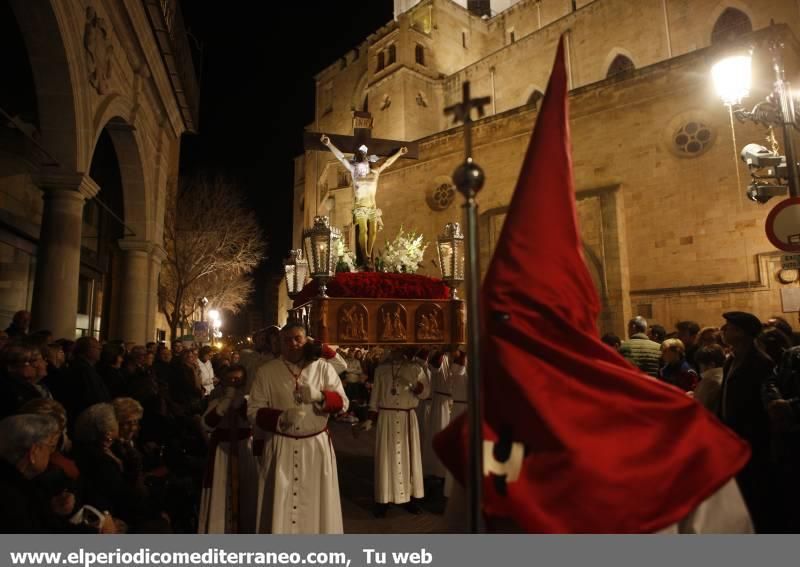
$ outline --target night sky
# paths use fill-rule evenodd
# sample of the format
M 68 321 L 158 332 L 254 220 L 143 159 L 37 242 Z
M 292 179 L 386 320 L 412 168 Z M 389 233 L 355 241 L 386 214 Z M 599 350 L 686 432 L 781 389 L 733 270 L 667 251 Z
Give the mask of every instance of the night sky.
M 302 153 L 302 129 L 314 120 L 314 76 L 393 18 L 393 2 L 389 0 L 372 0 L 356 3 L 337 1 L 291 2 L 239 0 L 226 2 L 184 1 L 182 5 L 187 26 L 202 47 L 201 77 L 199 134 L 184 134 L 181 150 L 181 174 L 192 174 L 204 171 L 224 174 L 241 185 L 262 222 L 269 247 L 269 258 L 258 274 L 255 299 L 263 298 L 263 278 L 265 273 L 282 273 L 282 261 L 290 247 L 293 174 L 293 158 Z

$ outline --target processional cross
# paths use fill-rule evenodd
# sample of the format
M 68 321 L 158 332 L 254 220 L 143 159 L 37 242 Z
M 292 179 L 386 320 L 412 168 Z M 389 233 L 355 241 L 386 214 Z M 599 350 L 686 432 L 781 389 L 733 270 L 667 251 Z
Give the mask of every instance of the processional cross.
M 475 197 L 483 186 L 485 178 L 483 171 L 473 160 L 471 131 L 472 119 L 472 110 L 476 109 L 480 118 L 485 114 L 484 108 L 491 101 L 490 97 L 471 98 L 470 85 L 467 80 L 462 86 L 462 101 L 445 109 L 445 115 L 453 115 L 455 123 L 463 122 L 465 141 L 465 161 L 454 171 L 453 178 L 456 185 L 465 198 L 464 208 L 465 212 L 467 249 L 467 265 L 466 276 L 467 290 L 468 352 L 468 407 L 470 428 L 469 463 L 467 481 L 470 531 L 479 534 L 482 530 L 482 484 L 484 475 L 482 422 L 480 398 L 480 385 L 481 367 L 479 342 L 481 327 L 478 295 L 480 282 L 479 274 L 477 226 L 477 205 Z

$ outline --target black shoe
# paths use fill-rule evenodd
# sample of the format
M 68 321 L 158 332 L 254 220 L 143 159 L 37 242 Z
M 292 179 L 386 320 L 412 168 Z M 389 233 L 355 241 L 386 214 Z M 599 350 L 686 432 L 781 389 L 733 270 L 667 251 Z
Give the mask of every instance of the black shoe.
M 416 515 L 422 514 L 423 512 L 422 508 L 418 504 L 418 503 L 412 500 L 407 503 L 403 505 L 404 509 L 411 514 Z
M 373 512 L 374 517 L 379 518 L 384 518 L 386 515 L 390 504 L 384 503 L 385 504 L 376 503 L 374 507 Z

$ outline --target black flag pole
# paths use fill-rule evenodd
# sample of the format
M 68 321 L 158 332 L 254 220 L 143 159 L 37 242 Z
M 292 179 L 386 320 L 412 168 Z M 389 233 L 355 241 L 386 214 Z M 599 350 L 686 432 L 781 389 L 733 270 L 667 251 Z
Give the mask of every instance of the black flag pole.
M 473 108 L 477 109 L 479 117 L 484 116 L 484 107 L 491 101 L 490 97 L 470 98 L 470 85 L 468 81 L 462 84 L 462 102 L 446 108 L 444 113 L 453 115 L 455 122 L 463 122 L 465 142 L 465 161 L 454 171 L 453 180 L 465 199 L 464 207 L 467 247 L 467 264 L 466 268 L 467 294 L 467 369 L 469 386 L 468 395 L 469 422 L 470 426 L 469 463 L 467 481 L 470 533 L 479 533 L 483 532 L 482 513 L 483 445 L 480 388 L 481 365 L 480 360 L 480 332 L 481 328 L 479 304 L 480 274 L 479 267 L 478 244 L 477 208 L 476 196 L 483 186 L 485 179 L 483 171 L 474 161 L 472 156 L 471 113 Z

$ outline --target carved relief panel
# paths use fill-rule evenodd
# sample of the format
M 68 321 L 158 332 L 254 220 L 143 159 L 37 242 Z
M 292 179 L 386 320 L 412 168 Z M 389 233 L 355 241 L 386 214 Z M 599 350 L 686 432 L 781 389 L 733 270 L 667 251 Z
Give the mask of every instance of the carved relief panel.
M 378 337 L 380 341 L 405 341 L 407 336 L 407 313 L 405 308 L 399 303 L 386 303 L 379 308 L 378 317 L 378 326 L 379 330 Z
M 109 90 L 109 83 L 112 72 L 113 46 L 110 35 L 110 27 L 103 18 L 98 17 L 94 8 L 90 6 L 86 8 L 86 19 L 84 29 L 84 40 L 90 84 L 96 89 L 99 94 L 106 94 Z
M 439 342 L 443 342 L 444 332 L 444 318 L 442 310 L 438 305 L 435 304 L 421 305 L 416 311 L 415 318 L 416 340 L 420 342 L 428 341 Z
M 368 339 L 369 316 L 367 308 L 361 303 L 345 303 L 339 308 L 337 318 L 337 328 L 338 340 L 340 343 L 351 342 L 366 342 Z

